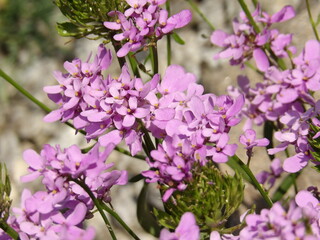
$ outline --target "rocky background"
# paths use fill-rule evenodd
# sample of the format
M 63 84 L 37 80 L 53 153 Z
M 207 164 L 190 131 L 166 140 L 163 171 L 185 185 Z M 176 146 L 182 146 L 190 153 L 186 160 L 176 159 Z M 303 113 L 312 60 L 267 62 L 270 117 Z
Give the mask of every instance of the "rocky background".
M 47 98 L 42 90 L 43 86 L 56 84 L 51 72 L 58 69 L 63 71 L 63 61 L 71 60 L 76 56 L 85 60 L 92 50 L 94 54 L 99 42 L 85 39 L 79 40 L 70 39 L 59 37 L 55 30 L 55 23 L 63 21 L 63 17 L 57 8 L 48 0 L 38 0 L 27 1 L 20 0 L 0 0 L 0 67 L 28 90 L 36 97 L 53 108 L 56 108 Z M 39 152 L 43 144 L 60 144 L 63 148 L 74 144 L 87 145 L 82 136 L 76 135 L 72 129 L 60 123 L 45 123 L 41 120 L 45 114 L 4 80 L 0 78 L 0 161 L 6 163 L 10 174 L 13 187 L 12 197 L 14 206 L 19 206 L 20 193 L 25 187 L 37 190 L 42 187 L 37 184 L 32 183 L 24 184 L 20 183 L 19 178 L 26 173 L 26 165 L 22 158 L 22 153 L 25 149 L 32 148 Z M 221 95 L 226 93 L 227 86 L 236 84 L 236 77 L 240 74 L 246 74 L 253 82 L 260 79 L 249 69 L 241 70 L 237 67 L 230 67 L 227 61 L 214 61 L 212 56 L 221 49 L 212 46 L 209 39 L 211 33 L 210 29 L 195 12 L 192 23 L 187 27 L 178 32 L 187 44 L 183 46 L 173 43 L 173 56 L 172 63 L 183 65 L 188 71 L 197 75 L 199 80 L 205 87 L 206 91 Z M 277 12 L 285 5 L 290 4 L 295 7 L 297 14 L 296 18 L 278 26 L 283 33 L 295 33 L 294 41 L 299 53 L 303 47 L 306 40 L 314 38 L 308 18 L 304 0 L 262 0 L 262 8 L 271 14 Z M 155 239 L 142 230 L 136 218 L 136 201 L 142 185 L 142 181 L 113 189 L 112 195 L 113 199 L 112 203 L 118 213 L 138 234 L 143 239 Z M 200 8 L 217 29 L 224 29 L 231 32 L 231 20 L 239 14 L 239 6 L 237 0 L 197 0 Z M 118 169 L 128 169 L 131 177 L 148 168 L 145 163 L 114 153 L 108 161 L 115 161 Z M 263 151 L 256 151 L 252 163 L 253 173 L 268 169 L 269 164 L 267 154 Z M 263 207 L 263 203 L 254 189 L 248 185 L 246 199 L 242 211 L 255 202 L 259 207 Z M 319 182 L 319 176 L 314 174 L 313 170 L 306 170 L 303 178 L 299 178 L 298 186 L 302 188 Z M 96 227 L 98 234 L 97 239 L 108 239 L 108 234 L 98 215 L 94 221 L 88 223 Z M 160 72 L 163 73 L 166 65 L 165 46 L 165 40 L 158 45 L 161 62 Z M 172 0 L 172 13 L 184 8 L 191 8 L 185 0 Z M 315 19 L 320 12 L 320 0 L 311 1 L 313 14 Z M 150 201 L 159 202 L 160 198 L 154 186 L 150 186 Z M 131 239 L 126 233 L 122 233 L 121 228 L 115 224 L 115 228 L 119 235 L 119 239 Z M 241 125 L 232 134 L 235 143 L 241 133 Z M 245 160 L 244 151 L 239 147 L 237 154 Z M 119 72 L 116 60 L 110 71 Z M 261 129 L 256 128 L 261 134 Z

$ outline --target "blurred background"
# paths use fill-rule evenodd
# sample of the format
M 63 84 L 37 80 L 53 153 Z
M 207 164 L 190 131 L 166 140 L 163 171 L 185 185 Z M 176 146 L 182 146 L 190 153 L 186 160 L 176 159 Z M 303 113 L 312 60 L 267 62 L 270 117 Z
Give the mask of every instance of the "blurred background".
M 56 22 L 62 22 L 66 20 L 59 10 L 50 0 L 0 0 L 0 68 L 40 100 L 52 108 L 56 108 L 48 99 L 46 95 L 42 90 L 44 86 L 56 84 L 52 72 L 56 70 L 64 71 L 63 62 L 77 57 L 86 60 L 88 55 L 96 52 L 97 47 L 101 41 L 93 41 L 86 39 L 76 40 L 59 36 L 56 30 Z M 0 161 L 6 163 L 10 174 L 13 188 L 12 196 L 14 206 L 19 206 L 20 195 L 23 188 L 30 188 L 35 191 L 42 188 L 36 183 L 21 184 L 19 178 L 26 173 L 26 165 L 22 158 L 22 152 L 30 147 L 39 152 L 44 144 L 59 144 L 63 147 L 67 147 L 73 144 L 86 145 L 83 137 L 74 134 L 74 130 L 60 123 L 45 123 L 41 120 L 46 114 L 0 77 Z M 186 41 L 185 45 L 179 45 L 173 41 L 173 56 L 172 63 L 184 66 L 187 71 L 194 73 L 205 87 L 206 91 L 221 95 L 226 93 L 227 86 L 236 84 L 236 77 L 240 74 L 246 74 L 253 82 L 257 80 L 257 76 L 249 69 L 240 70 L 238 66 L 230 67 L 227 61 L 219 61 L 213 60 L 213 55 L 221 50 L 217 47 L 213 47 L 210 41 L 211 30 L 197 14 L 193 12 L 193 20 L 187 27 L 178 31 L 179 35 Z M 293 5 L 297 13 L 296 18 L 276 26 L 284 33 L 294 33 L 294 43 L 297 47 L 299 53 L 308 39 L 314 39 L 311 27 L 309 23 L 304 1 L 298 0 L 262 0 L 262 8 L 270 14 L 277 12 L 284 6 L 288 4 Z M 142 181 L 113 189 L 112 195 L 114 208 L 142 239 L 154 239 L 140 228 L 136 218 L 136 201 L 142 185 Z M 216 29 L 223 29 L 231 33 L 232 19 L 237 16 L 240 10 L 237 0 L 197 0 L 196 3 Z M 147 170 L 147 165 L 114 153 L 108 161 L 116 161 L 118 169 L 128 169 L 130 176 L 134 176 L 142 170 Z M 257 151 L 252 161 L 253 172 L 256 174 L 262 170 L 267 170 L 269 166 L 269 161 L 266 153 Z M 106 239 L 107 232 L 100 220 L 100 215 L 88 224 L 94 225 L 98 233 L 97 239 Z M 254 202 L 259 203 L 258 196 L 253 188 L 248 187 L 245 204 L 242 209 L 244 210 Z M 159 43 L 160 73 L 164 73 L 166 65 L 166 56 L 164 39 Z M 185 8 L 192 9 L 186 0 L 171 0 L 173 14 Z M 298 185 L 302 188 L 319 182 L 319 178 L 313 177 L 311 170 L 309 178 L 299 178 Z M 311 4 L 314 18 L 320 13 L 320 0 L 312 0 Z M 160 198 L 154 186 L 150 188 L 150 202 L 159 202 Z M 119 235 L 119 239 L 130 239 L 126 233 L 121 233 L 121 227 L 114 225 Z M 241 125 L 234 132 L 232 141 L 236 143 L 241 131 Z M 115 60 L 109 71 L 113 74 L 120 72 Z M 244 151 L 239 147 L 238 155 L 246 160 Z M 259 133 L 261 137 L 261 129 L 257 128 Z

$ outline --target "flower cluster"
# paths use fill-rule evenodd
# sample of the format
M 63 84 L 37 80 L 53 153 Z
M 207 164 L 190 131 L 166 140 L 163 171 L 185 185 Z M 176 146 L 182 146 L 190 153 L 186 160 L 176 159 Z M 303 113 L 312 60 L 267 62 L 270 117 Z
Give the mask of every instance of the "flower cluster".
M 164 139 L 163 143 L 158 145 L 158 149 L 151 152 L 152 159 L 148 161 L 150 166 L 153 170 L 143 172 L 144 176 L 149 178 L 149 181 L 169 185 L 169 190 L 162 196 L 165 202 L 175 190 L 184 190 L 187 186 L 187 182 L 192 179 L 192 175 L 191 171 L 195 162 L 199 162 L 202 166 L 206 163 L 210 157 L 215 163 L 223 163 L 228 161 L 228 157 L 233 156 L 237 148 L 237 144 L 228 144 L 230 128 L 241 121 L 237 116 L 241 110 L 245 100 L 241 94 L 237 99 L 233 99 L 227 95 L 219 96 L 212 94 L 203 94 L 203 87 L 195 83 L 195 78 L 192 74 L 185 73 L 182 67 L 174 65 L 167 68 L 164 78 L 155 90 L 149 93 L 146 97 L 153 106 L 151 109 L 151 116 L 146 123 L 146 125 L 153 135 Z M 162 94 L 159 99 L 155 96 Z
M 320 58 L 320 43 L 311 39 L 306 44 L 304 49 L 300 55 L 293 59 L 294 68 L 282 71 L 274 66 L 268 68 L 264 74 L 264 81 L 256 84 L 255 88 L 250 87 L 249 80 L 243 76 L 238 77 L 238 82 L 240 89 L 229 88 L 230 94 L 234 96 L 241 94 L 245 94 L 246 103 L 242 113 L 248 118 L 245 128 L 251 128 L 252 123 L 259 125 L 268 121 L 277 122 L 276 128 L 280 130 L 274 134 L 275 138 L 282 143 L 275 148 L 268 151 L 269 154 L 274 154 L 280 151 L 284 151 L 289 145 L 293 145 L 297 154 L 287 159 L 286 159 L 283 166 L 285 171 L 290 172 L 296 172 L 303 168 L 307 165 L 308 161 L 313 159 L 311 153 L 312 149 L 307 139 L 310 132 L 310 123 L 312 122 L 318 125 L 317 117 L 319 113 L 319 102 L 309 93 L 320 89 L 320 84 L 319 66 Z M 305 109 L 308 104 L 310 109 Z
M 41 176 L 43 177 L 42 182 L 46 187 L 46 191 L 39 191 L 32 195 L 29 190 L 24 190 L 21 201 L 21 208 L 16 208 L 13 210 L 16 216 L 10 219 L 10 223 L 15 230 L 20 234 L 20 239 L 73 239 L 76 237 L 79 239 L 93 239 L 95 234 L 93 229 L 84 230 L 82 223 L 85 219 L 90 217 L 90 211 L 94 206 L 92 199 L 85 190 L 75 182 L 80 181 L 89 188 L 96 198 L 100 199 L 105 202 L 111 202 L 109 191 L 113 185 L 122 185 L 127 183 L 127 172 L 114 170 L 106 173 L 105 171 L 113 166 L 113 164 L 106 164 L 105 159 L 109 154 L 112 147 L 100 153 L 98 143 L 86 154 L 82 154 L 80 149 L 74 145 L 62 151 L 58 146 L 55 148 L 49 145 L 45 145 L 40 155 L 33 150 L 26 150 L 24 153 L 24 159 L 28 163 L 30 174 L 26 175 L 21 178 L 21 182 L 29 182 Z
M 245 219 L 247 225 L 240 233 L 238 239 L 268 239 L 273 238 L 289 240 L 290 239 L 308 239 L 315 240 L 320 238 L 320 230 L 319 219 L 320 215 L 319 202 L 310 192 L 305 191 L 301 191 L 296 195 L 295 202 L 292 200 L 288 211 L 285 211 L 283 207 L 279 203 L 275 203 L 271 209 L 263 209 L 260 214 L 254 214 L 248 215 Z
M 234 34 L 228 34 L 221 30 L 214 31 L 211 36 L 211 42 L 216 45 L 225 49 L 216 55 L 214 59 L 225 58 L 230 58 L 230 65 L 239 65 L 243 66 L 244 62 L 248 61 L 253 57 L 259 70 L 265 72 L 271 64 L 265 51 L 265 46 L 269 46 L 273 55 L 280 58 L 286 57 L 288 56 L 287 51 L 294 53 L 296 51 L 294 47 L 290 46 L 292 39 L 292 34 L 282 34 L 276 29 L 270 29 L 272 24 L 287 21 L 295 16 L 295 12 L 292 6 L 285 6 L 283 9 L 271 16 L 266 13 L 261 11 L 259 5 L 253 14 L 252 13 L 253 19 L 256 23 L 262 23 L 263 27 L 261 31 L 257 26 L 253 26 L 250 21 L 243 12 L 240 15 L 240 22 L 237 18 L 233 22 L 233 26 Z
M 123 13 L 118 11 L 113 11 L 109 13 L 109 16 L 115 17 L 118 19 L 114 22 L 104 22 L 105 27 L 112 30 L 120 30 L 121 32 L 113 36 L 114 40 L 123 42 L 124 44 L 117 53 L 117 57 L 124 57 L 130 52 L 134 52 L 146 46 L 154 44 L 165 35 L 176 29 L 181 28 L 188 24 L 191 20 L 192 16 L 190 10 L 183 10 L 180 12 L 169 17 L 167 10 L 161 8 L 160 5 L 164 4 L 167 0 L 126 0 L 130 7 Z
M 53 111 L 46 116 L 44 120 L 49 122 L 61 119 L 62 123 L 72 118 L 75 129 L 79 130 L 82 129 L 86 131 L 86 138 L 89 140 L 103 135 L 100 139 L 101 145 L 106 146 L 111 142 L 114 146 L 120 143 L 124 138 L 133 155 L 142 150 L 141 133 L 138 129 L 139 127 L 138 121 L 147 116 L 150 112 L 148 102 L 143 98 L 156 86 L 160 76 L 156 74 L 150 82 L 144 85 L 140 78 L 131 79 L 128 67 L 124 64 L 120 78 L 112 78 L 109 74 L 105 79 L 101 73 L 101 70 L 107 69 L 111 62 L 111 52 L 100 44 L 97 55 L 93 63 L 83 62 L 80 59 L 76 59 L 71 62 L 66 62 L 64 65 L 68 73 L 64 74 L 55 71 L 55 76 L 60 85 L 44 87 L 44 91 L 48 93 L 49 98 L 59 105 L 59 109 Z M 106 134 L 106 130 L 115 129 L 110 131 Z
M 150 166 L 158 170 L 145 173 L 153 182 L 158 181 L 168 184 L 173 189 L 183 190 L 186 186 L 183 180 L 191 179 L 190 171 L 194 162 L 198 161 L 205 165 L 208 156 L 215 162 L 227 162 L 229 156 L 233 156 L 237 148 L 236 144 L 228 144 L 230 128 L 240 122 L 238 115 L 244 103 L 244 97 L 240 94 L 235 100 L 226 95 L 217 97 L 213 94 L 203 94 L 203 87 L 195 83 L 197 78 L 192 74 L 188 73 L 180 66 L 172 65 L 167 68 L 161 83 L 159 74 L 155 75 L 150 81 L 144 84 L 140 78 L 131 78 L 126 64 L 122 69 L 122 73 L 119 78 L 115 79 L 108 76 L 105 80 L 101 74 L 94 76 L 89 74 L 87 78 L 81 70 L 82 65 L 91 65 L 75 59 L 70 65 L 78 69 L 78 73 L 61 74 L 64 85 L 45 87 L 45 91 L 49 93 L 50 99 L 59 99 L 60 108 L 47 115 L 44 119 L 48 121 L 56 120 L 62 115 L 62 121 L 72 119 L 76 129 L 84 129 L 87 133 L 87 140 L 99 136 L 99 142 L 102 146 L 111 147 L 117 145 L 124 139 L 133 156 L 142 149 L 142 136 L 146 133 L 140 128 L 144 128 L 157 138 L 163 138 L 164 142 L 160 144 L 157 150 L 151 153 Z M 111 58 L 108 51 L 101 46 L 96 59 L 100 59 L 100 65 L 106 66 L 110 65 Z M 78 86 L 77 91 L 73 92 L 72 98 L 68 92 Z M 73 99 L 76 104 L 69 108 Z M 67 113 L 70 118 L 64 118 Z M 57 89 L 56 93 L 51 89 Z

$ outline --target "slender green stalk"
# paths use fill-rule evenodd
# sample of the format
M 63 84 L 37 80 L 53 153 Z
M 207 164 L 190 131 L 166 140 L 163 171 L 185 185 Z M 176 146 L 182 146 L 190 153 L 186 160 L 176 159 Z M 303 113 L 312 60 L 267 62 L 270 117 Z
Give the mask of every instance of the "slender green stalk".
M 12 239 L 17 240 L 19 239 L 19 237 L 18 233 L 5 222 L 4 223 L 1 219 L 0 222 L 0 228 L 9 235 Z
M 194 11 L 198 13 L 201 18 L 206 22 L 213 32 L 215 29 L 215 27 L 213 25 L 203 13 L 199 8 L 197 4 L 192 0 L 186 0 Z
M 171 35 L 169 34 L 166 36 L 167 40 L 167 64 L 168 66 L 171 65 L 171 54 L 172 56 L 171 47 Z M 166 10 L 168 11 L 168 15 L 171 15 L 170 1 L 167 1 L 166 4 Z
M 252 183 L 258 190 L 265 201 L 268 205 L 270 207 L 272 207 L 273 203 L 267 193 L 262 187 L 255 177 L 251 170 L 235 155 L 232 157 L 231 157 L 234 161 L 238 163 L 238 164 L 245 172 L 249 177 L 251 179 Z
M 118 214 L 106 205 L 106 204 L 99 200 L 101 205 L 103 209 L 116 219 L 121 226 L 123 226 L 124 229 L 136 240 L 140 240 L 140 239 L 130 228 L 122 219 Z
M 251 69 L 257 73 L 263 76 L 265 74 L 259 70 L 251 64 L 249 62 L 245 62 L 244 64 Z
M 71 179 L 69 180 L 73 181 L 83 188 L 90 197 L 94 203 L 103 219 L 111 236 L 112 236 L 112 239 L 115 240 L 117 239 L 110 223 L 108 219 L 103 210 L 103 207 L 100 202 L 94 195 L 90 189 L 84 182 L 77 179 Z
M 155 45 L 150 47 L 151 61 L 152 62 L 153 74 L 157 74 L 158 72 L 158 59 L 157 46 L 155 42 Z
M 252 0 L 253 5 L 256 7 L 258 6 L 258 1 L 256 0 Z
M 141 160 L 145 160 L 147 158 L 143 155 L 141 155 L 137 154 L 133 156 L 132 156 L 130 152 L 120 147 L 116 146 L 115 149 L 117 151 L 120 153 L 121 153 L 128 156 L 136 158 Z
M 245 2 L 243 1 L 245 0 L 238 0 L 239 3 L 242 9 L 246 15 L 250 23 L 253 27 L 256 33 L 260 33 L 260 30 L 258 26 L 254 20 Z
M 133 53 L 129 53 L 127 57 L 133 73 L 135 77 L 136 77 L 140 78 L 140 74 L 138 64 L 136 58 L 135 58 Z
M 306 0 L 307 10 L 309 18 L 309 20 L 311 24 L 314 34 L 317 40 L 320 41 L 319 35 L 316 28 L 316 25 L 312 16 L 311 12 L 310 3 L 309 5 L 309 0 Z
M 1 69 L 0 70 L 0 76 L 9 83 L 13 86 L 21 93 L 33 102 L 43 110 L 48 113 L 52 110 L 40 101 L 37 99 L 25 89 L 19 84 L 15 81 L 9 76 Z
M 21 93 L 29 99 L 47 113 L 51 112 L 52 111 L 51 109 L 36 98 L 24 88 L 15 81 L 4 72 L 0 69 L 0 76 L 12 85 Z M 117 146 L 116 145 L 115 150 L 121 153 L 138 159 L 145 160 L 145 156 L 141 155 L 138 155 L 132 156 L 130 152 L 124 149 Z M 81 134 L 85 135 L 86 133 L 85 131 L 76 129 L 72 124 L 68 122 L 64 122 L 64 124 L 65 124 L 81 133 Z

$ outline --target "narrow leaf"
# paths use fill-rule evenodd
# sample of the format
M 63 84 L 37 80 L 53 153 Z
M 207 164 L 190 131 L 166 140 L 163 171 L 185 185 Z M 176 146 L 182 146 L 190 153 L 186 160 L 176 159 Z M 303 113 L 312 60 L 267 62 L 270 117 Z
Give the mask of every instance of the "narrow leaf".
M 76 25 L 70 22 L 65 22 L 63 23 L 57 23 L 57 26 L 58 34 L 64 37 L 76 37 L 80 35 L 81 35 L 82 30 Z
M 268 139 L 269 140 L 269 144 L 266 148 L 267 150 L 274 147 L 273 144 L 273 137 L 274 127 L 273 122 L 270 121 L 266 121 L 264 125 L 263 131 L 264 137 Z M 268 154 L 269 157 L 271 161 L 276 157 L 274 155 L 270 155 Z
M 228 166 L 230 167 L 236 172 L 240 173 L 243 179 L 252 184 L 252 182 L 250 178 L 245 171 L 241 167 L 235 159 L 234 157 L 230 157 L 227 163 Z
M 173 38 L 178 44 L 183 45 L 185 44 L 185 42 L 177 33 L 173 32 L 172 35 Z
M 129 182 L 134 183 L 139 181 L 145 178 L 141 175 L 143 174 L 139 174 L 137 175 L 136 175 L 131 178 L 130 178 Z
M 294 183 L 297 178 L 301 173 L 301 171 L 296 173 L 290 174 L 283 180 L 276 191 L 272 197 L 272 201 L 275 202 L 276 202 L 282 199 L 282 197 L 286 194 L 289 189 Z
M 147 199 L 148 193 L 147 195 L 148 189 L 148 184 L 144 183 L 143 187 L 140 193 L 138 198 L 137 209 L 137 214 L 138 220 L 143 229 L 152 235 L 156 237 L 158 237 L 160 233 L 160 228 L 155 217 L 152 213 L 152 208 L 148 203 Z

